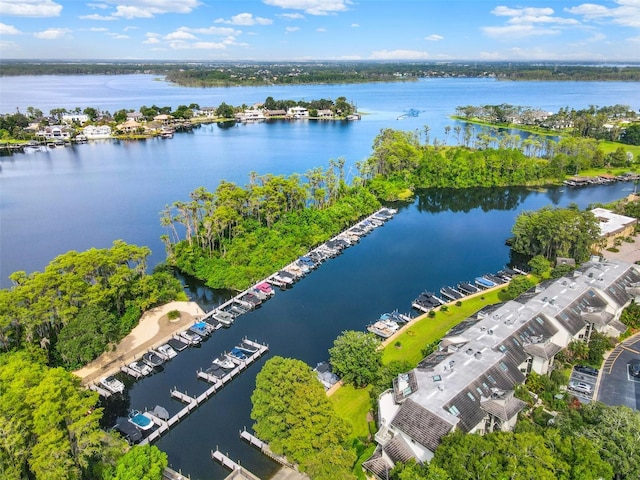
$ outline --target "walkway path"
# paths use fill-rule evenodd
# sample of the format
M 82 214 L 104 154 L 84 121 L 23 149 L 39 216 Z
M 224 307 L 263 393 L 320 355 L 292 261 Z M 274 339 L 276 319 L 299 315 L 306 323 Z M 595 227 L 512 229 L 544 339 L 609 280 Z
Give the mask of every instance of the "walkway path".
M 123 364 L 131 363 L 145 352 L 164 343 L 178 332 L 186 328 L 206 314 L 196 302 L 171 302 L 145 312 L 141 318 L 138 325 L 125 338 L 120 341 L 115 350 L 105 353 L 84 367 L 74 372 L 81 380 L 84 385 L 92 384 L 102 377 L 116 373 Z M 167 313 L 174 310 L 180 311 L 180 318 L 169 321 Z

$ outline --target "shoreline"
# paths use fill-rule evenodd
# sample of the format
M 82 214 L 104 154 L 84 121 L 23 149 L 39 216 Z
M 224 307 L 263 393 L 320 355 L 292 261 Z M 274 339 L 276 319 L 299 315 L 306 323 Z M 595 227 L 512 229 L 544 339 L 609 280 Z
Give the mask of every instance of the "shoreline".
M 118 343 L 115 349 L 104 353 L 88 364 L 72 373 L 79 377 L 82 385 L 87 386 L 103 377 L 111 375 L 120 371 L 120 367 L 134 361 L 147 351 L 165 343 L 180 331 L 185 329 L 206 314 L 197 303 L 190 301 L 174 301 L 146 311 L 141 317 L 137 326 L 125 337 Z M 179 319 L 169 321 L 167 313 L 173 310 L 178 310 L 181 314 Z

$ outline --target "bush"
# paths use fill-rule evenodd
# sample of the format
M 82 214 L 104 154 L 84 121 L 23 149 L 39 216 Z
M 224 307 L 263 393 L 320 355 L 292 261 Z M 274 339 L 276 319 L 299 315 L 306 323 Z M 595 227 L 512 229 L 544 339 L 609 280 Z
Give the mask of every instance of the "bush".
M 167 316 L 169 320 L 173 320 L 178 319 L 182 316 L 181 315 L 180 311 L 176 310 L 172 310 L 168 312 Z

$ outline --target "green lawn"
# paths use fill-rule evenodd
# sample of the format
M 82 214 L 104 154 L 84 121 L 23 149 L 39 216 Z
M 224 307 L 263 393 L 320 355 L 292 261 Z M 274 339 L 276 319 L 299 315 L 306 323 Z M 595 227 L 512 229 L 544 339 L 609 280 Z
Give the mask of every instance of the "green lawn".
M 421 351 L 426 345 L 442 338 L 447 331 L 460 322 L 487 305 L 500 302 L 498 289 L 480 296 L 463 300 L 461 306 L 450 306 L 446 312 L 438 311 L 434 317 L 430 318 L 425 314 L 415 320 L 403 330 L 399 337 L 386 346 L 383 351 L 383 363 L 387 364 L 394 360 L 405 360 L 416 366 L 423 357 Z M 367 414 L 373 407 L 369 392 L 371 387 L 357 389 L 349 384 L 338 389 L 330 398 L 339 416 L 353 424 L 353 429 L 350 439 L 367 437 L 369 432 L 367 421 Z M 400 348 L 395 346 L 399 340 Z

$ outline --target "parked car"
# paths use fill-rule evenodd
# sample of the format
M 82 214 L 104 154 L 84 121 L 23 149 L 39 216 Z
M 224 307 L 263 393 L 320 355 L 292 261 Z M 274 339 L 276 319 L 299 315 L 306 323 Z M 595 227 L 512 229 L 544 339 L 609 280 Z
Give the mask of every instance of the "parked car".
M 636 359 L 630 363 L 629 368 L 630 374 L 635 377 L 640 377 L 640 358 Z
M 599 372 L 599 370 L 589 366 L 583 365 L 575 365 L 574 370 L 580 373 L 581 373 L 594 376 L 598 376 Z
M 577 392 L 587 394 L 591 394 L 592 392 L 592 386 L 586 383 L 577 381 L 571 381 L 569 384 L 569 388 Z

